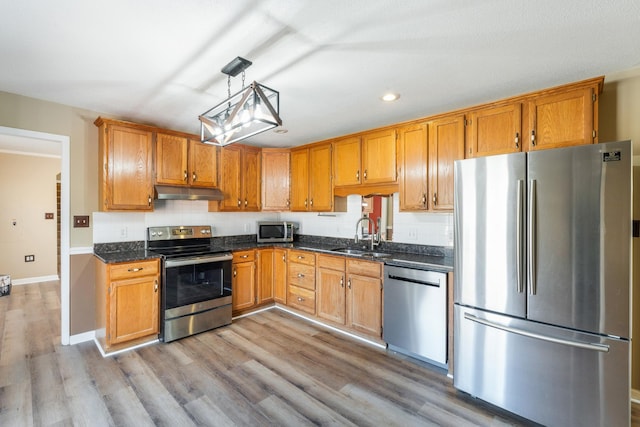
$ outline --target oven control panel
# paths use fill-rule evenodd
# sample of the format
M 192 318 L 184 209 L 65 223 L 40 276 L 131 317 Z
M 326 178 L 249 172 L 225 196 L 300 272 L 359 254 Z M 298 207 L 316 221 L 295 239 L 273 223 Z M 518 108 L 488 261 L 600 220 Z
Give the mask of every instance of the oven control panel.
M 212 235 L 212 231 L 211 226 L 172 226 L 150 227 L 148 229 L 148 233 L 147 240 L 149 241 L 182 239 L 203 238 L 210 238 Z

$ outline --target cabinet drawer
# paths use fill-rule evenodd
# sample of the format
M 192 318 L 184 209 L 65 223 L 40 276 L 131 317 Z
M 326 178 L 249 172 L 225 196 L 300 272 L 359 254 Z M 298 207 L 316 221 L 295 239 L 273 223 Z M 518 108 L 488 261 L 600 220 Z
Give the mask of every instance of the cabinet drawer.
M 358 260 L 352 259 L 347 259 L 347 271 L 349 274 L 353 274 L 378 278 L 382 277 L 382 268 L 383 264 L 381 262 L 369 261 Z
M 289 284 L 312 290 L 315 290 L 315 267 L 307 265 L 296 263 L 291 263 L 290 261 L 288 268 L 288 282 Z
M 152 275 L 157 275 L 159 272 L 159 262 L 158 258 L 153 260 L 150 260 L 112 264 L 109 267 L 110 281 Z
M 321 268 L 325 268 L 335 270 L 344 271 L 345 267 L 345 257 L 340 257 L 324 255 L 317 255 L 317 266 Z
M 305 251 L 293 250 L 289 250 L 289 258 L 290 262 L 300 263 L 303 264 L 315 266 L 315 254 Z
M 233 263 L 247 262 L 256 260 L 255 259 L 255 251 L 253 250 L 248 250 L 244 251 L 241 251 L 233 252 Z
M 315 314 L 315 292 L 313 291 L 295 286 L 288 286 L 288 294 L 287 305 L 293 307 L 311 314 Z

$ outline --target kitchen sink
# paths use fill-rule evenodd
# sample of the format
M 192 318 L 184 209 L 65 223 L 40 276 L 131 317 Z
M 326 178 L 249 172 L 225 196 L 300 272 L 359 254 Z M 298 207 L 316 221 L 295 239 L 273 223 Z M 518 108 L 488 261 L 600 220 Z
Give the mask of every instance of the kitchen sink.
M 375 258 L 381 258 L 390 256 L 390 254 L 386 253 L 356 249 L 342 248 L 338 248 L 331 251 L 334 252 L 357 256 Z

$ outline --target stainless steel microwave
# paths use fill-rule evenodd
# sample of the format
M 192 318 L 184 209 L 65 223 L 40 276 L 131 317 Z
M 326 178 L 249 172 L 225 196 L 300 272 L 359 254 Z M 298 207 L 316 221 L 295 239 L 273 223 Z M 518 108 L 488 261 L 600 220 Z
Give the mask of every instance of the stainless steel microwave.
M 270 242 L 293 242 L 294 236 L 294 231 L 298 229 L 298 224 L 293 222 L 281 221 L 261 221 L 257 223 L 257 242 L 261 243 Z

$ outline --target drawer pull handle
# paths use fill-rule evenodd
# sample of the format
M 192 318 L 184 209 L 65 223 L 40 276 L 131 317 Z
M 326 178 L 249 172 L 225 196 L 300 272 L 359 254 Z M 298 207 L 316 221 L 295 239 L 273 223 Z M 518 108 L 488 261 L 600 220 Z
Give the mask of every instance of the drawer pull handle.
M 242 255 L 239 257 L 245 259 L 249 257 L 248 256 L 246 253 L 245 255 Z
M 143 270 L 145 268 L 141 267 L 136 267 L 138 268 L 132 268 L 128 269 L 128 272 L 138 272 Z
M 341 277 L 340 282 L 341 287 L 344 288 L 344 277 Z
M 300 255 L 299 256 L 298 254 L 297 259 L 301 260 L 305 258 L 304 256 Z
M 154 292 L 157 292 L 158 290 L 158 282 L 159 281 L 155 280 L 154 287 Z
M 305 299 L 301 297 L 297 297 L 298 302 L 304 302 L 305 300 Z
M 347 284 L 348 284 L 348 288 L 351 289 L 351 280 L 349 277 Z
M 300 273 L 296 276 L 299 278 L 304 278 L 305 276 L 304 274 Z

